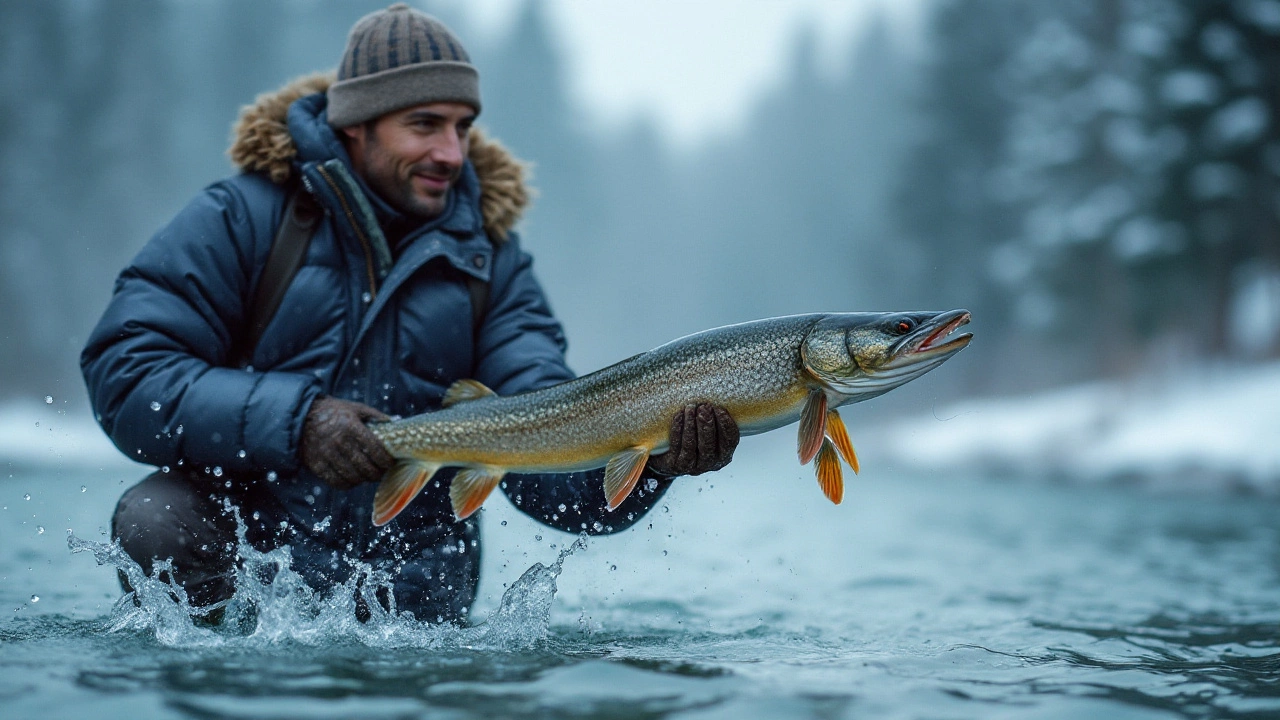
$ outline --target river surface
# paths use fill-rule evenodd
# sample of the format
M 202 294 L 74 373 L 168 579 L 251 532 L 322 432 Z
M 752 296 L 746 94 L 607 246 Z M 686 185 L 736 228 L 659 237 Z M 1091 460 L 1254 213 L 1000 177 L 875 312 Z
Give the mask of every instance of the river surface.
M 914 475 L 877 461 L 873 448 L 862 448 L 864 474 L 848 480 L 844 505 L 830 506 L 807 468 L 798 468 L 787 432 L 745 440 L 733 465 L 721 474 L 679 481 L 657 509 L 627 533 L 585 541 L 540 527 L 495 496 L 485 508 L 482 588 L 471 628 L 435 627 L 389 616 L 356 623 L 345 605 L 306 596 L 284 570 L 274 585 L 247 587 L 239 601 L 258 610 L 215 629 L 195 626 L 155 587 L 144 588 L 143 607 L 115 604 L 120 595 L 104 529 L 117 496 L 145 470 L 121 465 L 100 469 L 6 467 L 0 481 L 0 716 L 16 718 L 823 718 L 1280 718 L 1280 501 L 1214 489 L 1167 491 L 1124 485 L 1079 486 L 990 479 L 963 473 Z M 288 559 L 272 554 L 251 561 L 279 565 Z

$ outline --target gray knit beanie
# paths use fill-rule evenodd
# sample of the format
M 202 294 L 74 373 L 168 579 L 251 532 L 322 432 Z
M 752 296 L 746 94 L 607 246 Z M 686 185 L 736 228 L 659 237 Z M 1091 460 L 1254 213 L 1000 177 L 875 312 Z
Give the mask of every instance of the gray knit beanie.
M 335 83 L 327 91 L 329 124 L 337 128 L 349 127 L 407 107 L 432 102 L 460 102 L 481 109 L 478 72 L 457 37 L 440 21 L 403 3 L 397 3 L 364 16 L 352 27 Z

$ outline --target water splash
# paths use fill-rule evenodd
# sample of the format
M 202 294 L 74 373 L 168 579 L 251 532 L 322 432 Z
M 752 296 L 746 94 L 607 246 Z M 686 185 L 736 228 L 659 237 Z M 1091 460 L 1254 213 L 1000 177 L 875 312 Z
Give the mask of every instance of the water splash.
M 171 580 L 169 561 L 157 562 L 149 576 L 118 544 L 83 540 L 69 532 L 68 545 L 72 553 L 90 552 L 100 566 L 111 566 L 123 574 L 134 591 L 118 600 L 107 623 L 108 632 L 152 632 L 159 643 L 169 647 L 260 647 L 293 643 L 315 646 L 354 641 L 371 648 L 468 648 L 506 651 L 527 650 L 545 643 L 548 636 L 551 610 L 565 559 L 588 546 L 586 534 L 562 550 L 550 566 L 535 562 L 504 594 L 497 609 L 483 622 L 469 627 L 429 624 L 381 605 L 376 597 L 395 597 L 390 591 L 392 579 L 387 573 L 360 562 L 350 560 L 353 571 L 348 581 L 323 594 L 312 589 L 293 568 L 288 546 L 264 552 L 255 549 L 245 539 L 242 525 L 239 535 L 239 563 L 234 596 L 210 608 L 192 608 L 184 588 Z M 357 618 L 358 597 L 371 615 L 364 623 Z M 221 623 L 209 622 L 220 611 Z

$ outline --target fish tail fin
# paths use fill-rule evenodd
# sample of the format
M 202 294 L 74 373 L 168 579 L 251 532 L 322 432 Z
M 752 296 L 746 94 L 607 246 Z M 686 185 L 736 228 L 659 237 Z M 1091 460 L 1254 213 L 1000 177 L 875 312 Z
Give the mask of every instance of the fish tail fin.
M 397 516 L 420 492 L 440 466 L 416 460 L 400 460 L 387 473 L 379 485 L 375 495 L 373 506 L 373 522 L 375 526 L 385 525 Z
M 620 451 L 610 459 L 606 467 L 604 482 L 604 492 L 609 511 L 615 510 L 630 494 L 636 485 L 649 456 L 649 449 L 637 446 Z
M 451 482 L 449 492 L 455 518 L 460 521 L 475 513 L 506 473 L 505 469 L 489 467 L 466 468 L 458 472 Z

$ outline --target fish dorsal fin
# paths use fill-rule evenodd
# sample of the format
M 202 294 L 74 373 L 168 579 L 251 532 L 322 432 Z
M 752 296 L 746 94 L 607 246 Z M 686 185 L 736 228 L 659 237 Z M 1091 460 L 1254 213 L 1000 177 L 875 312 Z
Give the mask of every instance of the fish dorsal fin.
M 455 382 L 448 388 L 442 401 L 442 407 L 447 408 L 459 403 L 475 400 L 487 397 L 496 396 L 495 392 L 476 380 L 468 379 L 463 379 Z
M 798 446 L 798 455 L 802 465 L 810 462 L 818 453 L 824 438 L 827 413 L 827 401 L 825 393 L 820 390 L 812 390 L 806 400 L 801 412 L 799 427 Z
M 376 492 L 373 505 L 373 522 L 375 526 L 385 525 L 397 516 L 419 493 L 437 470 L 438 466 L 411 460 L 401 460 L 385 475 Z
M 458 472 L 451 482 L 449 493 L 456 520 L 463 520 L 478 511 L 483 503 L 505 474 L 504 469 L 483 467 L 485 468 L 466 468 Z
M 826 434 L 840 455 L 856 474 L 860 471 L 859 462 L 840 415 L 835 409 L 827 412 L 826 427 Z
M 606 467 L 604 482 L 604 491 L 609 511 L 617 508 L 630 494 L 636 485 L 649 456 L 648 448 L 636 446 L 620 451 L 610 459 Z
M 817 454 L 815 466 L 818 482 L 824 494 L 835 504 L 840 504 L 843 498 L 844 487 L 840 462 L 837 452 L 830 440 L 824 439 L 820 450 Z

